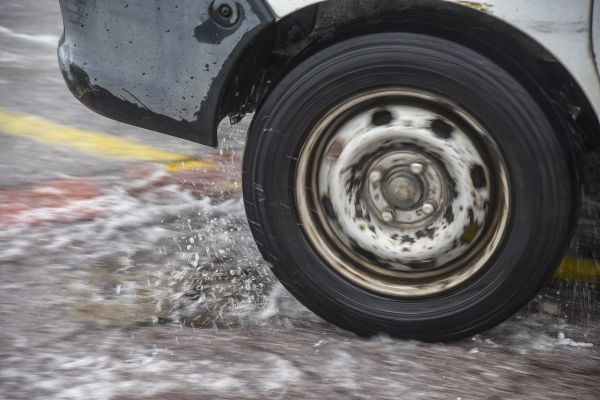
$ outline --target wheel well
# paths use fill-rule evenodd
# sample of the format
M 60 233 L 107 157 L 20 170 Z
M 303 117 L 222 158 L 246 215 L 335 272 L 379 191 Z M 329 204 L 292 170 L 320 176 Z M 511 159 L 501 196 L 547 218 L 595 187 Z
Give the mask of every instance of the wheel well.
M 495 61 L 519 80 L 538 101 L 557 129 L 567 133 L 564 137 L 566 146 L 573 149 L 573 157 L 578 168 L 573 172 L 574 189 L 580 191 L 579 182 L 589 182 L 585 171 L 596 170 L 586 167 L 589 151 L 600 147 L 600 127 L 594 110 L 574 78 L 556 58 L 538 43 L 522 32 L 508 24 L 478 9 L 473 9 L 449 2 L 437 0 L 329 0 L 300 10 L 280 20 L 253 42 L 232 74 L 225 89 L 219 117 L 229 116 L 232 122 L 237 122 L 247 113 L 255 111 L 273 86 L 291 69 L 300 62 L 321 49 L 333 43 L 349 38 L 370 33 L 387 32 L 407 32 L 422 33 L 448 39 L 469 47 Z M 593 184 L 585 184 L 587 192 L 600 192 Z

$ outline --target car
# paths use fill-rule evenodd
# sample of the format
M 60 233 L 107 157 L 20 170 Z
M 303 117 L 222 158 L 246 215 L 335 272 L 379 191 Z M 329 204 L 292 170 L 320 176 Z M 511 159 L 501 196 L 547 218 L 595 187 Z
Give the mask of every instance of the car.
M 504 321 L 529 302 L 556 271 L 571 240 L 584 194 L 594 192 L 595 170 L 589 166 L 590 151 L 598 147 L 600 100 L 599 60 L 600 50 L 600 2 L 589 0 L 520 1 L 380 0 L 60 0 L 65 29 L 58 48 L 60 69 L 72 94 L 93 111 L 112 119 L 215 148 L 219 123 L 228 116 L 234 123 L 253 112 L 243 160 L 243 197 L 249 225 L 257 245 L 278 279 L 303 304 L 327 321 L 364 336 L 379 334 L 430 341 L 453 340 L 482 332 Z

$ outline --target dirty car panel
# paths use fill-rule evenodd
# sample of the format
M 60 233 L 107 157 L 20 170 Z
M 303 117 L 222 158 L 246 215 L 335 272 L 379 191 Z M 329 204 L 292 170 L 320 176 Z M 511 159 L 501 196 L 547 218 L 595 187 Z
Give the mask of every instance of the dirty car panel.
M 218 109 L 223 89 L 230 73 L 244 50 L 253 39 L 275 20 L 271 12 L 261 1 L 239 0 L 235 2 L 203 0 L 131 0 L 127 2 L 118 2 L 111 0 L 60 0 L 64 23 L 64 34 L 58 49 L 60 67 L 69 88 L 75 97 L 91 109 L 103 115 L 119 121 L 211 146 L 217 146 L 216 131 L 221 116 Z

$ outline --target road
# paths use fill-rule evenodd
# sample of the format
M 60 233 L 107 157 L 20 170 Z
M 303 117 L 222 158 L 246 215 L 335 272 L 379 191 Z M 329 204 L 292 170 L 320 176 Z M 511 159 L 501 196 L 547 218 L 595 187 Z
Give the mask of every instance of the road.
M 329 325 L 304 308 L 277 283 L 255 247 L 245 220 L 239 189 L 239 164 L 248 118 L 235 127 L 223 122 L 219 134 L 224 144 L 220 151 L 107 120 L 88 111 L 68 93 L 57 67 L 55 48 L 62 28 L 56 0 L 6 0 L 0 3 L 0 287 L 0 399 L 325 399 L 329 398 L 430 399 L 597 399 L 600 392 L 600 313 L 598 290 L 588 281 L 555 280 L 527 307 L 509 321 L 488 332 L 459 342 L 431 344 L 380 337 L 363 339 Z M 131 150 L 120 155 L 109 154 L 93 134 L 106 135 Z M 175 155 L 183 155 L 203 161 L 180 166 Z M 574 268 L 598 268 L 593 261 L 575 262 Z M 63 141 L 47 132 L 65 132 L 74 129 Z M 144 148 L 133 155 L 134 141 Z M 166 163 L 161 154 L 176 158 Z

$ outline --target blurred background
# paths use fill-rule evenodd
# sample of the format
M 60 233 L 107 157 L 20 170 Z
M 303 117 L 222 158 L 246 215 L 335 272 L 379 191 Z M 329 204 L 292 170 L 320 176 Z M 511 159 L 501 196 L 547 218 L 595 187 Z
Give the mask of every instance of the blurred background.
M 57 65 L 56 46 L 63 28 L 57 0 L 1 0 L 0 5 L 0 399 L 118 399 L 357 398 L 466 399 L 497 398 L 526 399 L 597 399 L 600 395 L 600 315 L 599 298 L 600 266 L 595 260 L 594 243 L 600 233 L 592 215 L 582 222 L 570 253 L 554 281 L 529 306 L 507 322 L 486 333 L 456 343 L 430 344 L 379 337 L 364 340 L 322 321 L 298 303 L 276 282 L 256 249 L 246 223 L 240 191 L 240 163 L 249 117 L 234 127 L 223 121 L 219 132 L 222 147 L 217 150 L 118 123 L 96 115 L 77 102 L 67 90 Z

